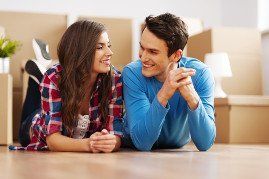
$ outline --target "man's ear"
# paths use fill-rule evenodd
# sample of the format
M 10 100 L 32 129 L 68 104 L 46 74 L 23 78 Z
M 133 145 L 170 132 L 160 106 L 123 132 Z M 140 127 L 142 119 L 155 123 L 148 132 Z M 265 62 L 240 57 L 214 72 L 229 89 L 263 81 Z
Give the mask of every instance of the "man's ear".
M 171 60 L 174 62 L 178 62 L 181 58 L 183 54 L 183 51 L 180 49 L 178 49 L 178 50 L 174 52 L 171 56 Z

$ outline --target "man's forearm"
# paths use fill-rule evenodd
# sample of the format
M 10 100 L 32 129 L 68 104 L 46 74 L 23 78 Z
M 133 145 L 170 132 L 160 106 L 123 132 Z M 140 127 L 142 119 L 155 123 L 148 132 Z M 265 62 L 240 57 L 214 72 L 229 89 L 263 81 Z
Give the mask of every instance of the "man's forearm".
M 191 110 L 193 110 L 197 109 L 199 102 L 200 98 L 196 91 L 195 90 L 191 85 L 188 85 L 187 88 L 189 88 L 190 92 L 186 100 L 188 105 Z

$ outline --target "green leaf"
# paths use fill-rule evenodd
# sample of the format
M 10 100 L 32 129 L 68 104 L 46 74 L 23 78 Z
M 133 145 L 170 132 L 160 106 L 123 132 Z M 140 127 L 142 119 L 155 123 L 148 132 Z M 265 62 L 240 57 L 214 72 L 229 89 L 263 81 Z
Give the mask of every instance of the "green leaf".
M 21 48 L 22 44 L 18 41 L 13 41 L 8 38 L 5 38 L 1 37 L 0 40 L 0 58 L 10 57 L 15 54 L 15 52 Z

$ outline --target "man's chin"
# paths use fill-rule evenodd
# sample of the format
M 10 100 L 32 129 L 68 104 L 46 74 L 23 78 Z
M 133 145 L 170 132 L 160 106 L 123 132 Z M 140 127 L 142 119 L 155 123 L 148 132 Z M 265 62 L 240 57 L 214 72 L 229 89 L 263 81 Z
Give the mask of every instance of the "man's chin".
M 154 73 L 150 72 L 152 71 L 144 70 L 142 68 L 142 72 L 143 76 L 147 77 L 151 77 L 155 76 Z

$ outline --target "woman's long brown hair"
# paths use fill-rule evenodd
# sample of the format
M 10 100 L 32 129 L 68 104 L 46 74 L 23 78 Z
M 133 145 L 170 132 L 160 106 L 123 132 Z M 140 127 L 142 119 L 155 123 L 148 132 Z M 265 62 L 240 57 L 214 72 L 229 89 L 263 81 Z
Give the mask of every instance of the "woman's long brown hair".
M 103 24 L 98 23 L 93 21 L 82 20 L 74 23 L 69 27 L 63 35 L 58 45 L 57 51 L 60 64 L 63 70 L 60 75 L 59 87 L 61 92 L 62 104 L 62 121 L 68 132 L 70 133 L 75 126 L 77 125 L 77 121 L 79 110 L 82 104 L 83 99 L 91 92 L 88 89 L 89 83 L 91 78 L 91 74 L 93 66 L 97 44 L 101 34 L 106 30 Z M 100 119 L 102 123 L 102 127 L 105 127 L 107 124 L 108 106 L 112 82 L 111 81 L 111 72 L 106 74 L 99 74 L 97 78 L 101 77 L 101 84 L 98 89 L 99 93 L 99 101 Z M 96 82 L 92 88 L 92 92 L 96 87 Z

